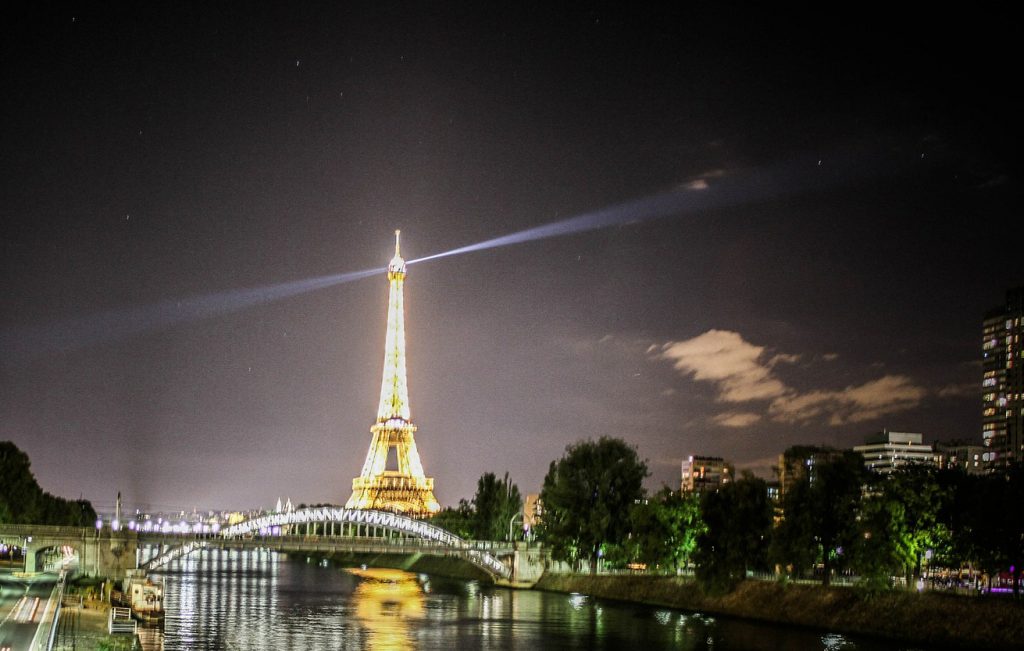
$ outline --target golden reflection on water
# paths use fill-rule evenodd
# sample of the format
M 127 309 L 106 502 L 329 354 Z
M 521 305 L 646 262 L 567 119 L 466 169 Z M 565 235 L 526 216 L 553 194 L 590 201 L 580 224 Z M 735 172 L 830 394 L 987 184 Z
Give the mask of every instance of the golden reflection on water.
M 410 635 L 410 621 L 424 618 L 424 592 L 415 575 L 404 571 L 387 569 L 373 569 L 361 570 L 347 570 L 361 579 L 352 594 L 356 616 L 368 632 L 369 648 L 381 651 L 400 651 L 414 648 L 414 643 Z

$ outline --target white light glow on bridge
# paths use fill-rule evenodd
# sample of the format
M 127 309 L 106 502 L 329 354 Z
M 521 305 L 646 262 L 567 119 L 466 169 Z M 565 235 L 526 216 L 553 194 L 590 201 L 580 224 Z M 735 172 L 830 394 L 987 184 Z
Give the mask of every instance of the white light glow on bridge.
M 207 529 L 194 530 L 187 526 L 173 526 L 166 522 L 158 532 L 169 534 L 216 536 L 219 540 L 253 537 L 279 537 L 289 526 L 308 524 L 348 524 L 369 526 L 396 532 L 408 538 L 437 543 L 441 547 L 451 549 L 452 553 L 500 577 L 509 577 L 510 569 L 486 550 L 476 548 L 473 543 L 435 525 L 390 512 L 330 507 L 312 507 L 289 512 L 273 513 L 243 521 L 221 529 L 219 534 Z M 146 563 L 146 569 L 155 569 L 192 552 L 207 546 L 207 539 L 199 539 L 173 548 Z M 320 540 L 331 540 L 330 535 Z

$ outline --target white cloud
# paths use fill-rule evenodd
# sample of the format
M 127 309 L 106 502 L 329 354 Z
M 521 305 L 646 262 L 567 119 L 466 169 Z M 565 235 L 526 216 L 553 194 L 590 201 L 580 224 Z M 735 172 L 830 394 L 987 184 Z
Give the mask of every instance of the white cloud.
M 903 375 L 886 375 L 859 385 L 853 385 L 837 390 L 820 389 L 802 392 L 788 386 L 774 375 L 773 368 L 780 363 L 794 364 L 803 359 L 804 355 L 779 353 L 766 356 L 766 348 L 746 342 L 739 333 L 722 330 L 711 330 L 689 340 L 665 343 L 659 350 L 651 346 L 647 352 L 672 362 L 675 369 L 696 380 L 713 383 L 717 390 L 716 401 L 728 403 L 767 401 L 766 416 L 775 422 L 800 423 L 823 420 L 832 425 L 863 422 L 917 407 L 928 396 L 928 391 Z M 714 424 L 725 427 L 745 427 L 762 420 L 763 416 L 751 411 L 727 411 L 710 419 Z M 952 391 L 952 387 L 945 387 L 939 394 Z M 836 355 L 828 354 L 823 359 L 835 359 Z
M 940 388 L 937 392 L 937 396 L 941 398 L 950 398 L 977 397 L 980 393 L 979 385 L 975 383 L 964 383 L 962 384 L 951 384 Z
M 745 412 L 727 412 L 715 416 L 711 420 L 714 424 L 725 427 L 746 427 L 762 420 L 762 416 L 760 414 Z
M 790 423 L 806 422 L 819 417 L 827 417 L 830 425 L 838 425 L 873 420 L 882 416 L 907 410 L 918 406 L 927 395 L 927 391 L 905 376 L 887 375 L 860 385 L 834 391 L 820 390 L 800 394 L 796 392 L 772 401 L 769 407 L 769 414 L 773 420 Z
M 768 361 L 767 366 L 773 369 L 778 363 L 797 364 L 804 356 L 797 354 L 784 354 L 780 353 L 775 355 Z
M 691 375 L 697 380 L 715 382 L 719 391 L 718 400 L 726 402 L 741 402 L 774 398 L 785 394 L 787 390 L 784 384 L 773 376 L 769 367 L 759 361 L 765 349 L 746 342 L 738 333 L 720 330 L 711 330 L 692 339 L 680 342 L 670 342 L 662 346 L 660 357 L 672 361 L 675 368 L 684 374 Z
M 853 407 L 847 418 L 851 422 L 858 422 L 873 419 L 879 416 L 906 410 L 918 406 L 928 393 L 925 389 L 917 385 L 909 377 L 898 375 L 887 375 L 876 380 L 870 381 L 857 387 L 849 387 L 839 394 L 839 400 Z

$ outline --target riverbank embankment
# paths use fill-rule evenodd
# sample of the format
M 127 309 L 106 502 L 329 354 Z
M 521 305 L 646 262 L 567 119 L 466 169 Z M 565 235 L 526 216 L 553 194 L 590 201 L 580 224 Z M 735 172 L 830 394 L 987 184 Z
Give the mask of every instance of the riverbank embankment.
M 654 605 L 781 624 L 809 627 L 841 633 L 867 635 L 945 647 L 954 646 L 994 649 L 1024 649 L 1024 604 L 1000 597 L 968 597 L 935 593 L 888 592 L 867 596 L 857 589 L 745 580 L 731 593 L 719 596 L 706 595 L 691 578 L 666 576 L 602 576 L 545 574 L 534 588 L 548 591 L 586 594 L 594 597 Z

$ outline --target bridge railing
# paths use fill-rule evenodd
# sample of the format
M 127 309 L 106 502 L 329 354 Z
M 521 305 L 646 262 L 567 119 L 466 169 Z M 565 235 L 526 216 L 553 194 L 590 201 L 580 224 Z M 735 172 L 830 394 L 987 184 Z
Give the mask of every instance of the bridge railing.
M 51 538 L 73 538 L 92 537 L 97 536 L 97 529 L 90 527 L 76 527 L 22 524 L 1 524 L 0 533 L 11 536 L 33 536 Z M 178 540 L 191 539 L 212 539 L 225 536 L 225 531 L 201 533 L 192 531 L 180 532 L 155 530 L 147 532 L 123 530 L 115 533 L 125 536 L 137 537 L 141 540 L 165 538 Z M 465 539 L 457 538 L 463 546 L 478 549 L 503 549 L 513 547 L 513 542 Z M 348 536 L 325 534 L 266 534 L 262 537 L 276 537 L 280 535 L 286 535 L 294 537 L 365 537 L 386 538 L 386 536 Z M 410 534 L 407 538 L 420 540 L 432 540 Z M 110 530 L 104 530 L 105 536 L 110 534 Z M 257 533 L 234 535 L 260 535 Z
M 446 543 L 431 539 L 419 538 L 412 536 L 351 536 L 312 534 L 268 534 L 262 535 L 255 533 L 232 536 L 226 536 L 215 534 L 158 534 L 150 533 L 138 535 L 139 543 L 179 545 L 202 541 L 214 542 L 225 540 L 246 540 L 274 545 L 294 543 L 299 544 L 357 544 L 370 543 L 378 546 L 393 547 L 415 547 L 421 549 L 452 549 L 472 550 L 494 554 L 512 553 L 515 543 L 495 541 L 462 540 L 456 543 Z
M 235 539 L 262 540 L 275 546 L 286 540 L 304 544 L 319 541 L 334 544 L 345 541 L 355 544 L 369 541 L 378 546 L 411 547 L 449 554 L 456 553 L 478 565 L 502 575 L 508 574 L 508 568 L 493 555 L 511 552 L 514 544 L 497 541 L 467 540 L 435 525 L 390 512 L 320 507 L 313 507 L 293 512 L 267 515 L 214 532 L 184 531 L 123 531 L 98 530 L 89 528 L 34 525 L 0 525 L 0 533 L 10 536 L 34 536 L 44 539 L 80 540 L 95 537 L 115 537 L 135 540 L 141 543 L 159 543 L 185 547 L 184 553 L 202 547 L 193 542 Z M 291 526 L 300 531 L 303 526 L 322 525 L 329 523 L 361 527 L 372 535 L 334 535 L 330 533 L 290 533 Z M 377 531 L 386 531 L 388 535 L 373 535 Z M 184 554 L 172 552 L 172 559 Z
M 156 560 L 147 562 L 150 567 L 187 553 L 205 541 L 221 546 L 227 541 L 261 541 L 269 547 L 281 547 L 290 543 L 307 550 L 310 544 L 351 545 L 385 547 L 405 549 L 412 547 L 446 555 L 457 555 L 499 576 L 507 576 L 510 569 L 493 554 L 512 550 L 512 546 L 495 541 L 478 541 L 466 540 L 447 530 L 431 523 L 392 512 L 334 507 L 307 507 L 298 510 L 265 514 L 212 531 L 203 532 L 204 527 L 195 527 L 174 532 L 162 527 L 160 531 L 151 533 L 145 531 L 136 534 L 139 542 L 156 542 L 178 545 L 183 553 L 175 555 L 175 550 L 168 551 Z M 335 534 L 335 527 L 340 525 L 340 536 Z
M 127 633 L 135 634 L 137 630 L 137 623 L 131 616 L 131 608 L 113 607 L 109 610 L 108 623 L 108 634 Z
M 387 547 L 412 547 L 428 549 L 460 550 L 497 553 L 510 552 L 514 549 L 513 544 L 490 541 L 462 541 L 456 544 L 447 544 L 435 540 L 418 538 L 410 536 L 393 537 L 353 536 L 283 535 L 276 535 L 233 537 L 219 538 L 223 540 L 249 540 L 271 544 L 283 543 L 308 544 L 368 544 Z
M 55 538 L 81 538 L 85 536 L 95 535 L 96 530 L 88 527 L 77 527 L 23 524 L 4 524 L 0 526 L 0 533 L 7 536 L 33 536 Z
M 54 647 L 62 603 L 65 584 L 65 576 L 62 572 L 52 591 L 45 610 L 29 648 L 33 651 L 49 651 Z
M 503 547 L 491 541 L 466 541 L 462 544 L 446 544 L 436 540 L 410 537 L 272 535 L 218 536 L 206 535 L 198 536 L 178 535 L 148 539 L 154 542 L 176 545 L 142 564 L 142 568 L 156 569 L 208 545 L 219 546 L 239 544 L 270 548 L 286 548 L 327 551 L 339 551 L 338 547 L 350 547 L 352 551 L 377 552 L 393 549 L 395 553 L 406 553 L 413 549 L 440 555 L 452 555 L 461 557 L 499 576 L 507 577 L 511 569 L 494 556 L 501 551 L 512 551 L 511 545 Z M 146 538 L 140 538 L 140 542 L 146 542 Z
M 264 540 L 307 541 L 372 540 L 384 544 L 434 546 L 453 548 L 472 549 L 484 551 L 510 551 L 514 548 L 515 542 L 461 539 L 456 543 L 445 543 L 434 539 L 422 538 L 411 535 L 385 536 L 362 535 L 300 534 L 282 533 L 278 534 L 270 533 L 251 533 L 228 535 L 220 533 L 210 533 L 140 532 L 137 539 L 141 542 L 171 542 L 178 543 L 195 540 L 224 540 L 241 539 Z
M 382 553 L 387 553 L 388 548 L 394 549 L 393 553 L 408 553 L 411 548 L 439 555 L 461 557 L 499 576 L 507 577 L 511 569 L 486 550 L 475 549 L 471 547 L 458 547 L 440 544 L 435 541 L 421 541 L 413 539 L 351 538 L 335 538 L 327 540 L 314 541 L 304 537 L 275 536 L 263 538 L 225 538 L 201 541 L 190 541 L 152 558 L 141 565 L 144 569 L 155 570 L 196 550 L 212 545 L 219 546 L 246 543 L 270 549 L 303 549 L 309 551 L 315 548 L 325 552 L 337 552 L 339 547 L 351 547 L 348 551 Z

